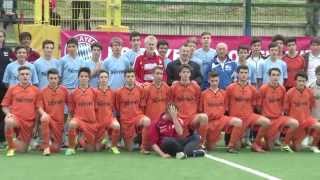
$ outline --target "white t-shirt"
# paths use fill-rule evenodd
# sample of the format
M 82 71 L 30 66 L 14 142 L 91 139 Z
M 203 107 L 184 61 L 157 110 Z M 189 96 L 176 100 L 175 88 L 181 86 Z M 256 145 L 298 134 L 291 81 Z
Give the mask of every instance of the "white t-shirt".
M 314 56 L 311 52 L 309 55 L 309 60 L 307 72 L 308 76 L 308 80 L 309 84 L 315 81 L 316 81 L 316 79 L 315 70 L 317 66 L 320 66 L 320 55 L 316 56 Z

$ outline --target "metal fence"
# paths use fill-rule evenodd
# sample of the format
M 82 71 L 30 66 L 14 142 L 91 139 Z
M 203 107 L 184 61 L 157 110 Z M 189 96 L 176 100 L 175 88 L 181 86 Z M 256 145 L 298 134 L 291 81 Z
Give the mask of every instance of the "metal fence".
M 137 30 L 144 33 L 161 34 L 172 34 L 197 35 L 204 31 L 209 31 L 217 35 L 244 35 L 244 26 L 248 24 L 252 35 L 272 35 L 277 33 L 281 33 L 287 35 L 295 35 L 314 34 L 314 31 L 318 29 L 319 21 L 315 15 L 319 16 L 320 5 L 316 4 L 305 4 L 304 2 L 291 4 L 286 3 L 252 3 L 249 8 L 245 8 L 244 3 L 236 2 L 223 3 L 219 2 L 201 1 L 173 1 L 123 0 L 121 8 L 122 16 L 122 24 L 128 26 L 130 30 Z M 97 26 L 108 23 L 107 13 L 107 2 L 112 2 L 112 0 L 92 0 L 89 6 L 81 6 L 73 7 L 71 0 L 57 0 L 56 7 L 50 11 L 50 24 L 59 25 L 64 29 L 76 29 L 80 30 L 87 29 L 95 29 Z M 21 23 L 33 22 L 33 2 L 29 0 L 18 0 L 18 11 Z M 87 17 L 90 13 L 90 18 Z M 249 13 L 250 16 L 246 18 Z

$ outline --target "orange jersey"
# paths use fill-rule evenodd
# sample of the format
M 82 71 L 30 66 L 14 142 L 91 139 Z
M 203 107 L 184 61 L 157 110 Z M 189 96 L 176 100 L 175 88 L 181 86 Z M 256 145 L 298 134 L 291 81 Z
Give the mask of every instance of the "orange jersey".
M 284 103 L 286 95 L 286 88 L 280 85 L 276 87 L 275 88 L 267 84 L 265 84 L 261 86 L 259 93 L 259 99 L 258 104 L 261 108 L 262 112 L 262 116 L 263 115 L 269 118 L 277 118 L 283 115 L 284 107 Z
M 292 87 L 287 93 L 286 101 L 285 102 L 285 106 L 287 110 L 289 116 L 294 118 L 298 120 L 300 124 L 301 123 L 306 120 L 310 118 L 311 114 L 311 110 L 314 105 L 315 101 L 312 90 L 308 88 L 305 88 L 302 92 L 296 89 L 296 87 Z
M 241 117 L 247 117 L 251 115 L 253 113 L 254 107 L 257 103 L 257 100 L 258 96 L 257 91 L 255 87 L 250 85 L 246 85 L 243 87 L 238 83 L 234 83 L 230 85 L 229 85 L 226 90 L 227 106 L 229 111 L 229 115 L 243 118 Z
M 224 90 L 218 89 L 215 93 L 212 89 L 208 89 L 204 91 L 203 91 L 201 95 L 199 109 L 200 112 L 203 112 L 207 114 L 210 122 L 210 120 L 213 120 L 219 119 L 223 116 L 224 116 L 226 109 L 226 97 L 225 99 L 226 94 Z
M 85 89 L 75 88 L 77 89 L 73 90 L 69 96 L 69 101 L 68 99 L 69 106 L 69 110 L 72 114 L 73 112 L 73 117 L 79 119 L 79 120 L 89 122 L 89 123 L 96 122 L 95 111 L 95 101 L 96 97 L 94 89 L 90 88 Z
M 51 116 L 51 118 L 60 122 L 64 122 L 64 107 L 67 102 L 68 94 L 68 92 L 66 88 L 62 86 L 60 86 L 56 89 L 52 89 L 49 87 L 47 87 L 40 92 L 40 95 L 38 101 L 38 107 L 40 107 L 47 113 Z
M 120 89 L 116 92 L 116 108 L 119 113 L 120 111 L 120 119 L 121 121 L 130 123 L 134 121 L 135 120 L 134 118 L 138 116 L 143 114 L 142 109 L 144 105 L 143 95 L 144 93 L 142 88 L 138 86 L 136 86 L 132 89 L 130 89 L 126 87 L 124 87 Z
M 196 83 L 190 83 L 186 85 L 184 85 L 179 82 L 174 84 L 171 87 L 171 98 L 172 102 L 176 104 L 179 110 L 178 114 L 180 118 L 185 119 L 189 119 L 193 117 L 193 116 L 197 114 L 198 107 L 201 93 L 200 88 Z
M 37 100 L 39 95 L 39 91 L 37 87 L 30 85 L 26 87 L 25 88 L 18 84 L 19 85 L 12 86 L 9 88 L 4 97 L 1 104 L 3 107 L 7 107 L 11 110 L 9 111 L 18 118 L 23 120 L 27 120 L 34 121 L 36 115 L 37 109 L 36 110 Z
M 161 114 L 165 112 L 166 106 L 170 99 L 170 89 L 169 87 L 164 81 L 158 89 L 154 84 L 151 84 L 143 89 L 146 91 L 144 91 L 145 109 L 145 115 L 149 117 L 152 121 L 156 121 L 159 120 Z
M 100 89 L 96 89 L 96 112 L 97 120 L 98 122 L 102 122 L 106 120 L 106 119 L 111 120 L 113 117 L 113 112 L 115 97 L 114 92 L 111 91 L 111 89 L 104 90 Z

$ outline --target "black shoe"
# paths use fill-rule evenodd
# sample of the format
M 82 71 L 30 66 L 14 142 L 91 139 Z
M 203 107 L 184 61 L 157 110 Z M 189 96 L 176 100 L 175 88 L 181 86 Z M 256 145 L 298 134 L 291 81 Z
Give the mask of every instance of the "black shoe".
M 193 157 L 204 157 L 205 153 L 206 152 L 202 149 L 197 149 L 199 150 L 194 150 L 193 153 Z

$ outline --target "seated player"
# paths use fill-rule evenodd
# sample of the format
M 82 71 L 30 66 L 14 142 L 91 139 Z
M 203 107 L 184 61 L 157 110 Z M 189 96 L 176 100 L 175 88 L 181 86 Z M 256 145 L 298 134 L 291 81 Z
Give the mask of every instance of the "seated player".
M 311 89 L 305 86 L 308 80 L 308 76 L 305 72 L 301 71 L 296 74 L 295 79 L 296 83 L 296 87 L 291 88 L 287 93 L 286 108 L 288 115 L 289 116 L 298 120 L 299 122 L 299 127 L 293 132 L 293 136 L 292 141 L 294 150 L 297 151 L 301 150 L 301 143 L 304 138 L 309 134 L 307 133 L 312 133 L 313 139 L 312 144 L 309 148 L 315 153 L 320 153 L 320 151 L 317 146 L 319 144 L 320 136 L 319 137 L 320 131 L 320 124 L 315 118 L 311 116 L 311 111 L 314 105 L 315 98 Z
M 41 124 L 41 131 L 42 141 L 43 155 L 49 156 L 51 152 L 58 152 L 62 143 L 62 138 L 64 127 L 64 107 L 67 101 L 68 93 L 67 89 L 64 87 L 59 85 L 60 78 L 59 77 L 59 73 L 57 69 L 49 69 L 47 73 L 48 82 L 49 82 L 48 86 L 43 89 L 40 94 L 38 101 L 38 109 L 41 116 L 40 120 Z
M 209 122 L 208 124 L 208 128 L 206 144 L 206 149 L 209 150 L 213 149 L 220 138 L 221 131 L 225 129 L 225 128 L 229 126 L 233 127 L 232 129 L 231 138 L 228 145 L 228 152 L 233 153 L 237 153 L 236 144 L 238 140 L 237 138 L 241 135 L 242 120 L 238 118 L 234 117 L 225 116 L 226 110 L 226 95 L 225 91 L 219 88 L 219 75 L 215 71 L 211 71 L 209 75 L 209 81 L 210 87 L 206 90 L 202 92 L 200 100 L 199 111 L 207 114 Z
M 8 147 L 7 156 L 15 156 L 15 151 L 22 152 L 26 152 L 28 148 L 30 141 L 32 137 L 33 129 L 35 124 L 36 108 L 37 99 L 39 95 L 38 88 L 30 84 L 31 73 L 31 69 L 26 66 L 20 66 L 18 69 L 18 75 L 19 83 L 10 87 L 1 103 L 2 107 L 2 111 L 6 114 L 5 119 L 5 136 L 8 143 Z M 16 134 L 16 137 L 13 135 Z
M 153 123 L 150 129 L 150 134 L 152 145 L 153 150 L 157 153 L 164 158 L 176 157 L 178 159 L 182 159 L 188 157 L 201 157 L 205 155 L 205 150 L 199 149 L 200 143 L 200 137 L 198 134 L 194 134 L 188 137 L 183 137 L 183 121 L 178 118 L 178 111 L 177 107 L 173 104 L 168 104 L 166 112 L 161 115 L 159 120 Z
M 97 129 L 97 124 L 95 112 L 95 103 L 96 97 L 94 89 L 89 87 L 90 73 L 90 69 L 86 67 L 83 68 L 80 68 L 78 75 L 79 81 L 79 87 L 73 90 L 69 96 L 68 101 L 69 115 L 68 119 L 72 119 L 68 123 L 68 138 L 69 146 L 67 150 L 65 151 L 65 155 L 73 155 L 76 153 L 75 149 L 78 141 L 81 146 L 87 151 L 96 151 L 96 144 L 95 140 Z
M 192 69 L 190 65 L 185 64 L 181 65 L 179 71 L 180 81 L 175 83 L 171 87 L 171 101 L 177 106 L 179 111 L 178 116 L 183 120 L 184 138 L 193 133 L 195 129 L 201 137 L 201 146 L 204 147 L 207 134 L 208 122 L 208 116 L 204 113 L 198 113 L 198 107 L 201 93 L 200 88 L 197 83 L 191 82 L 190 78 Z
M 119 140 L 120 136 L 120 125 L 116 118 L 116 117 L 113 116 L 114 105 L 115 101 L 115 95 L 108 85 L 109 75 L 107 71 L 103 70 L 101 70 L 98 74 L 98 87 L 96 90 L 96 114 L 98 126 L 96 141 L 96 146 L 97 150 L 101 150 L 103 147 L 103 140 L 105 139 L 105 135 L 107 135 L 111 134 L 111 151 L 115 154 L 120 154 L 120 152 L 117 147 L 117 144 Z
M 148 134 L 147 128 L 150 124 L 150 119 L 143 114 L 144 99 L 143 101 L 144 94 L 143 96 L 143 89 L 135 84 L 135 74 L 133 69 L 128 69 L 125 73 L 125 86 L 116 92 L 116 110 L 120 113 L 120 118 L 121 132 L 124 139 L 125 146 L 128 151 L 132 151 L 133 147 L 134 139 L 137 134 L 137 129 L 142 126 L 142 140 L 141 153 L 146 154 L 150 154 L 150 152 L 142 145 L 146 145 L 146 137 Z
M 286 90 L 284 86 L 280 84 L 279 79 L 280 81 L 280 74 L 281 72 L 279 68 L 271 68 L 268 73 L 269 75 L 269 80 L 268 84 L 265 84 L 260 87 L 259 96 L 258 106 L 259 106 L 261 110 L 261 114 L 270 119 L 271 120 L 271 124 L 267 132 L 265 142 L 265 150 L 271 150 L 277 137 L 285 127 L 288 127 L 284 140 L 281 146 L 281 150 L 284 151 L 293 152 L 290 146 L 290 141 L 292 137 L 292 133 L 299 125 L 298 121 L 290 117 L 284 115 L 284 107 L 286 94 Z
M 262 138 L 264 137 L 267 130 L 270 124 L 270 120 L 263 116 L 254 113 L 254 109 L 257 105 L 258 95 L 257 91 L 255 87 L 249 84 L 248 77 L 249 70 L 247 65 L 240 65 L 237 69 L 238 78 L 238 82 L 232 84 L 227 87 L 226 91 L 227 103 L 228 111 L 230 116 L 241 118 L 243 122 L 242 125 L 242 131 L 240 139 L 245 131 L 249 128 L 255 125 L 261 126 L 260 127 L 254 142 L 251 147 L 252 151 L 259 152 L 265 152 L 262 147 Z

